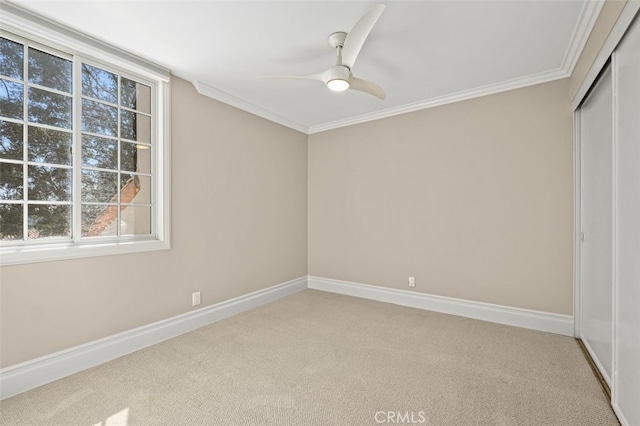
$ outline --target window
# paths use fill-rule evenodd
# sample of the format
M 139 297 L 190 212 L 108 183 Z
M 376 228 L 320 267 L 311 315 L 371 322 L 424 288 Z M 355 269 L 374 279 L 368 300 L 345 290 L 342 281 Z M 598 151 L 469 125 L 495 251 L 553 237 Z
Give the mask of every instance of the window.
M 153 149 L 151 142 L 151 90 L 149 86 L 94 66 L 82 63 L 81 140 L 81 157 L 82 161 L 81 186 L 81 237 L 86 238 L 100 236 L 151 235 L 151 189 L 152 185 L 151 156 Z
M 112 254 L 168 248 L 168 200 L 167 133 L 164 128 L 167 82 L 138 72 L 140 67 L 116 67 L 71 48 L 42 44 L 20 35 L 2 31 L 0 39 L 0 256 L 3 264 L 10 264 L 105 254 Z

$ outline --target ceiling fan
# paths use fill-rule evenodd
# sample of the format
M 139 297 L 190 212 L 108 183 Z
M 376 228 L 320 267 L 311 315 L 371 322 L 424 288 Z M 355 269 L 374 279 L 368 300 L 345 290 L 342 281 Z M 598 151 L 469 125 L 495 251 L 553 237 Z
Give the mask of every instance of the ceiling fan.
M 337 57 L 335 65 L 322 72 L 312 74 L 295 76 L 267 76 L 258 78 L 277 79 L 306 79 L 323 81 L 331 91 L 343 91 L 350 89 L 361 91 L 367 93 L 384 100 L 386 96 L 385 91 L 379 86 L 371 82 L 354 77 L 351 71 L 358 56 L 369 34 L 384 10 L 386 5 L 380 4 L 370 10 L 358 20 L 349 33 L 341 32 L 335 32 L 328 36 L 328 43 L 337 50 Z

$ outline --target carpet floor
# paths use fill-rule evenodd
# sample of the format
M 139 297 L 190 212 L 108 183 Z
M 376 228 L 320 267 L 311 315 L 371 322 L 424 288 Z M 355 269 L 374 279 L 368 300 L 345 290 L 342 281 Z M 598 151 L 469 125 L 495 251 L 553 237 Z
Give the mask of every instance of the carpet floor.
M 619 425 L 577 342 L 573 338 L 312 290 L 306 290 L 290 296 L 0 402 L 0 425 L 105 425 L 334 425 L 349 426 L 390 424 L 459 425 Z

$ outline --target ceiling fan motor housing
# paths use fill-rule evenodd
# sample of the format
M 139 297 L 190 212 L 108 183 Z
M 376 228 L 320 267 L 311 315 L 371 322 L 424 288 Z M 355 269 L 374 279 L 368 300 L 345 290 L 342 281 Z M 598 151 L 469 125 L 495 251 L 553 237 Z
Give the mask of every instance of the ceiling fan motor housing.
M 343 80 L 349 82 L 351 77 L 351 73 L 348 67 L 343 65 L 337 65 L 327 69 L 325 77 L 327 83 L 333 80 Z

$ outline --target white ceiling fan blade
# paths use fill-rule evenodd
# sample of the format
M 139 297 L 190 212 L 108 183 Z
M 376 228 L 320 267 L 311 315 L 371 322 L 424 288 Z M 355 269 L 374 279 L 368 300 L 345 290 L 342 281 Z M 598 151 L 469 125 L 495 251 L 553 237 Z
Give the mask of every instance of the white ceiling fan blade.
M 381 4 L 374 7 L 363 16 L 360 19 L 353 27 L 346 37 L 342 51 L 342 63 L 351 69 L 353 66 L 369 34 L 381 15 L 385 8 L 385 4 Z
M 386 99 L 386 94 L 384 90 L 379 86 L 374 83 L 368 81 L 353 77 L 350 83 L 350 89 L 361 91 L 372 95 L 382 100 Z
M 317 73 L 305 75 L 282 76 L 259 76 L 256 78 L 263 79 L 309 79 L 314 80 L 325 81 L 324 74 L 325 76 L 325 72 L 319 72 L 321 73 Z

